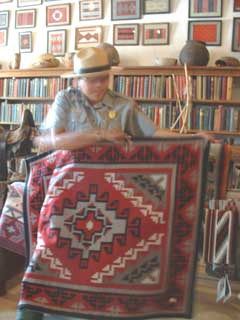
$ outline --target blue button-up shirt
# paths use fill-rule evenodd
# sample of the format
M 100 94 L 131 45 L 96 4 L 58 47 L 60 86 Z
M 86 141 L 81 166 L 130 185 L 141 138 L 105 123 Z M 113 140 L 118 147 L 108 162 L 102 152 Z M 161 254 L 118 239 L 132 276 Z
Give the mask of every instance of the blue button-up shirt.
M 44 125 L 44 128 L 48 129 L 53 128 L 64 128 L 66 132 L 73 131 L 86 131 L 95 128 L 99 128 L 108 129 L 113 128 L 120 129 L 134 137 L 141 137 L 152 136 L 157 129 L 155 125 L 140 109 L 135 101 L 131 98 L 126 97 L 110 90 L 107 91 L 102 101 L 92 107 L 89 102 L 80 89 L 71 87 L 61 91 L 57 94 L 54 102 L 49 112 Z

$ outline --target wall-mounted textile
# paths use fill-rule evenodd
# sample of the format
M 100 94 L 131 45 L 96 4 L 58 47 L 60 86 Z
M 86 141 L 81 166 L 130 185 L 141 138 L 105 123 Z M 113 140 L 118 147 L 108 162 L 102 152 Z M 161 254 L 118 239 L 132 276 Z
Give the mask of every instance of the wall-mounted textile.
M 203 206 L 208 146 L 203 138 L 190 136 L 185 138 L 148 139 L 135 141 L 128 147 L 108 144 L 84 148 L 77 151 L 58 151 L 37 156 L 27 160 L 28 171 L 25 194 L 25 219 L 27 234 L 29 262 L 23 279 L 19 308 L 29 308 L 48 313 L 56 313 L 90 319 L 136 319 L 163 316 L 190 316 L 192 309 L 193 286 L 197 256 L 197 246 Z

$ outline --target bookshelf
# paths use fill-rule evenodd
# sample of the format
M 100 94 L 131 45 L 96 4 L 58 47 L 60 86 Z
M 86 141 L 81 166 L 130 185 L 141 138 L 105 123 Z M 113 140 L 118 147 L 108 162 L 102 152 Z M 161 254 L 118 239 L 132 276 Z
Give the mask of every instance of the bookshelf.
M 240 96 L 238 92 L 240 76 L 240 68 L 218 67 L 191 67 L 187 67 L 189 76 L 191 80 L 191 102 L 192 108 L 188 118 L 187 126 L 190 131 L 207 130 L 219 136 L 230 137 L 234 139 L 239 136 L 240 122 Z M 113 78 L 111 84 L 112 88 L 122 94 L 133 97 L 139 104 L 145 113 L 159 126 L 163 128 L 169 128 L 179 114 L 179 106 L 177 103 L 177 93 L 183 107 L 186 100 L 186 80 L 183 66 L 161 67 L 114 67 L 112 71 Z
M 192 110 L 188 118 L 188 127 L 189 131 L 209 130 L 216 135 L 234 139 L 239 137 L 240 123 L 240 94 L 238 93 L 240 85 L 240 68 L 220 67 L 188 67 L 188 73 L 191 79 L 192 89 L 191 101 Z M 118 66 L 111 69 L 110 88 L 135 99 L 146 114 L 159 126 L 163 128 L 169 128 L 176 118 L 179 112 L 175 87 L 177 88 L 180 100 L 183 106 L 186 96 L 186 82 L 183 66 L 174 66 L 160 67 L 156 66 L 142 67 L 124 67 Z M 67 86 L 69 82 L 61 78 L 61 74 L 71 71 L 64 67 L 56 68 L 43 68 L 8 70 L 1 70 L 0 77 L 0 100 L 1 104 L 0 115 L 0 124 L 18 124 L 24 108 L 29 108 L 33 113 L 36 123 L 40 123 L 45 116 L 57 92 Z
M 53 102 L 55 96 L 58 91 L 66 87 L 66 81 L 61 78 L 61 74 L 69 70 L 65 68 L 37 68 L 35 69 L 1 70 L 0 77 L 0 124 L 9 126 L 19 124 L 23 110 L 26 108 L 30 109 L 33 114 L 36 124 L 40 124 L 46 115 L 52 102 Z

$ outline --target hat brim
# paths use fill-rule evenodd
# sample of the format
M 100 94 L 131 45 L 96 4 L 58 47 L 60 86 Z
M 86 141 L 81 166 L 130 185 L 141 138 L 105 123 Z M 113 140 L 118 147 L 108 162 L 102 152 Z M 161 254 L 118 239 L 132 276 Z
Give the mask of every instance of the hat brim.
M 97 72 L 85 73 L 63 73 L 61 76 L 61 78 L 81 78 L 85 77 L 90 78 L 100 76 L 109 75 L 110 73 L 110 69 L 106 70 L 100 71 Z

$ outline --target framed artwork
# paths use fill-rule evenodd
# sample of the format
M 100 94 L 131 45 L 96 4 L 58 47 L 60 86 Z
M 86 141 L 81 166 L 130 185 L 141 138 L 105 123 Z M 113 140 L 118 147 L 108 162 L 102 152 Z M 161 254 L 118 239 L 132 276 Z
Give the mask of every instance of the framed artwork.
M 103 17 L 103 1 L 101 0 L 83 0 L 79 2 L 79 19 L 84 21 L 85 20 L 89 20 L 102 19 Z
M 138 45 L 139 43 L 139 24 L 116 24 L 114 25 L 113 26 L 113 44 L 116 45 Z
M 0 28 L 7 28 L 9 25 L 9 11 L 0 11 Z
M 210 20 L 202 21 L 204 20 L 194 21 L 193 20 L 188 22 L 188 39 L 191 40 L 196 40 L 205 42 L 206 45 L 211 46 L 220 46 L 221 44 L 221 36 L 222 22 L 218 20 Z
M 111 0 L 111 20 L 121 20 L 140 19 L 141 17 L 141 0 Z
M 143 13 L 146 14 L 152 14 L 165 13 L 169 13 L 170 11 L 170 0 L 144 0 L 143 3 Z
M 75 49 L 77 50 L 81 48 L 83 46 L 89 46 L 94 45 L 94 46 L 98 44 L 102 41 L 102 27 L 100 26 L 88 26 L 90 27 L 85 26 L 87 27 L 79 27 L 75 29 Z
M 233 11 L 240 11 L 240 0 L 234 0 L 233 7 Z
M 17 0 L 17 6 L 20 7 L 33 6 L 42 4 L 42 0 Z
M 143 25 L 142 44 L 145 45 L 164 45 L 169 44 L 169 23 L 147 23 Z
M 214 17 L 221 17 L 222 15 L 222 0 L 189 0 L 189 17 L 195 18 Z
M 0 47 L 6 46 L 7 44 L 7 37 L 8 33 L 7 29 L 0 29 Z
M 46 25 L 48 26 L 52 26 L 69 25 L 71 22 L 71 4 L 67 4 L 48 6 L 46 8 Z
M 31 31 L 27 31 L 25 32 L 19 32 L 19 52 L 23 53 L 32 52 L 32 33 Z
M 30 28 L 35 27 L 36 21 L 36 9 L 31 9 L 27 10 L 16 10 L 15 13 L 15 28 Z
M 236 17 L 234 18 L 233 19 L 233 25 L 232 42 L 232 51 L 238 51 L 239 53 L 240 49 L 240 17 Z
M 47 52 L 52 54 L 55 56 L 64 56 L 66 51 L 66 42 L 67 44 L 66 37 L 66 30 L 52 30 L 47 32 Z

